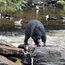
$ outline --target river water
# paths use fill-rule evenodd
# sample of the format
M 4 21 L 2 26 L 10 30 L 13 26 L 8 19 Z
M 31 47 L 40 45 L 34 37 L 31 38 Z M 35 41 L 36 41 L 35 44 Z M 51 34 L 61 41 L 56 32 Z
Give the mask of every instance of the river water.
M 47 37 L 47 40 L 46 43 L 48 45 L 62 46 L 62 47 L 65 47 L 65 30 L 48 30 L 48 31 L 46 31 L 46 37 Z M 1 42 L 8 43 L 14 45 L 14 46 L 18 47 L 18 45 L 23 44 L 24 43 L 24 37 L 25 37 L 25 34 L 21 32 L 20 33 L 17 32 L 13 32 L 11 33 L 11 32 L 8 32 L 3 35 L 3 32 L 0 32 L 2 34 L 0 35 L 0 40 Z M 34 44 L 33 40 L 30 37 L 29 42 L 30 44 Z M 20 33 L 21 33 L 21 34 Z

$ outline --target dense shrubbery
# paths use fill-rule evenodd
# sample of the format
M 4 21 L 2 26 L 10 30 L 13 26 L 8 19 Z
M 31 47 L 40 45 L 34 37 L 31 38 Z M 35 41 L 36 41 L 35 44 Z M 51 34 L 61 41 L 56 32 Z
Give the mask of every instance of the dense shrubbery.
M 28 3 L 26 1 L 22 0 L 0 0 L 0 12 L 3 12 L 8 11 L 12 12 L 20 10 L 21 10 L 23 9 L 21 8 L 26 6 L 23 4 Z

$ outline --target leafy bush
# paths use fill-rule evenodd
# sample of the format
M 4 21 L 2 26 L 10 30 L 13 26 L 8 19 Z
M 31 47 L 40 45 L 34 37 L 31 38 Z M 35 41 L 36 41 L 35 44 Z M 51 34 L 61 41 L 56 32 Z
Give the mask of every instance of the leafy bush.
M 28 3 L 26 1 L 22 0 L 0 0 L 0 6 L 1 4 L 0 11 L 1 12 L 6 12 L 4 11 L 10 12 L 8 11 L 12 12 L 20 10 L 22 10 L 22 6 L 25 7 L 25 5 L 23 4 Z
M 65 1 L 64 0 L 61 0 L 57 1 L 57 3 L 63 5 L 63 9 L 65 10 Z
M 64 0 L 60 0 L 56 2 L 63 5 L 65 4 L 65 1 Z

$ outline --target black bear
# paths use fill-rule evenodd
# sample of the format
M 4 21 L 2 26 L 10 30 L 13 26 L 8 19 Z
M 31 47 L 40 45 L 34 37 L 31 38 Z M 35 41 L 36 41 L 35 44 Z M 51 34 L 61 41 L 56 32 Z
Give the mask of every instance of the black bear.
M 46 42 L 46 34 L 43 24 L 38 20 L 33 20 L 29 22 L 26 26 L 25 31 L 25 35 L 24 44 L 27 45 L 28 45 L 28 39 L 31 37 L 34 41 L 36 46 L 37 45 L 38 46 L 40 42 L 38 41 L 41 39 L 43 43 L 44 41 L 44 45 L 47 45 L 45 44 Z

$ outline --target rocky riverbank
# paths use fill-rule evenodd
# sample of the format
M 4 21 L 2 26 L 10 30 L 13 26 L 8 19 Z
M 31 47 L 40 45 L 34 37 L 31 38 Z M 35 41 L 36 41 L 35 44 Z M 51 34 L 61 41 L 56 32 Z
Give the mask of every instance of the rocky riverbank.
M 65 65 L 65 48 L 63 48 L 59 46 L 48 46 L 46 47 L 39 47 L 35 49 L 34 53 L 36 56 L 34 58 L 34 65 Z
M 33 64 L 36 65 L 64 65 L 65 63 L 65 48 L 60 46 L 55 45 L 57 46 L 52 45 L 48 45 L 45 47 L 37 47 L 33 50 L 35 51 L 32 50 L 33 48 L 29 46 L 28 52 L 29 51 L 27 54 L 25 53 L 24 49 L 20 48 L 17 48 L 11 45 L 5 45 L 7 44 L 3 45 L 0 45 L 0 64 L 3 65 L 1 64 L 8 65 L 20 65 L 18 64 L 22 65 L 23 64 L 24 65 L 29 64 L 27 65 L 31 65 L 31 61 L 32 63 L 31 59 L 33 56 L 34 60 L 33 58 Z M 31 52 L 32 51 L 33 51 L 33 53 Z M 16 63 L 17 61 L 18 63 Z M 30 54 L 31 54 L 31 55 L 30 56 Z M 18 61 L 19 61 L 20 62 L 18 62 Z

